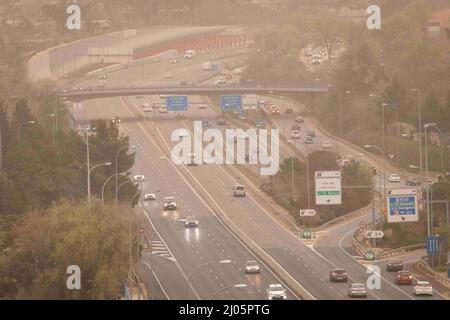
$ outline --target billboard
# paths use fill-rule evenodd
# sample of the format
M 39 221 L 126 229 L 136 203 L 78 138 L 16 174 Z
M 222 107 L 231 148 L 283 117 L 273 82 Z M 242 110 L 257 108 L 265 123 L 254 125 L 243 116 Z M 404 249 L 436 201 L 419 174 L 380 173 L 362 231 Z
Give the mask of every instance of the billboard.
M 387 190 L 387 223 L 408 222 L 416 222 L 419 218 L 418 214 L 419 214 L 417 198 L 417 189 L 398 189 L 394 190 Z

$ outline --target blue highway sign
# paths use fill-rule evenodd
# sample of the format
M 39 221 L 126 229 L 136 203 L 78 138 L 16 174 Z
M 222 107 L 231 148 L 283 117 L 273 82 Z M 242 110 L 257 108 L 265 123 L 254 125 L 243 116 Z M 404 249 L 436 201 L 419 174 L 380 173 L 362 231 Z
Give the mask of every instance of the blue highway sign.
M 188 97 L 186 96 L 168 96 L 167 99 L 167 110 L 170 111 L 180 112 L 181 111 L 187 111 L 188 105 Z

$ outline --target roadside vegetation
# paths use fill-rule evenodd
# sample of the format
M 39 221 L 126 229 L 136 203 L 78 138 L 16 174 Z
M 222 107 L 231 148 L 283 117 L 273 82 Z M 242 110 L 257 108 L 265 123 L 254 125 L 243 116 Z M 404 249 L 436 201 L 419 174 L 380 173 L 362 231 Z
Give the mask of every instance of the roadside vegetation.
M 280 165 L 280 170 L 272 179 L 268 179 L 261 187 L 268 195 L 272 196 L 275 201 L 289 211 L 292 216 L 299 225 L 304 224 L 306 219 L 308 227 L 316 227 L 328 221 L 354 211 L 362 207 L 369 205 L 372 199 L 372 195 L 371 180 L 372 176 L 368 169 L 363 167 L 356 161 L 342 169 L 342 186 L 367 186 L 370 188 L 364 189 L 343 189 L 342 205 L 336 206 L 315 206 L 315 171 L 324 170 L 339 170 L 334 154 L 327 151 L 315 151 L 308 156 L 309 166 L 309 186 L 311 209 L 316 209 L 317 215 L 313 217 L 309 217 L 305 219 L 299 217 L 299 209 L 308 209 L 307 174 L 306 162 L 302 162 L 297 158 L 287 158 Z M 294 172 L 294 189 L 292 189 L 292 168 Z

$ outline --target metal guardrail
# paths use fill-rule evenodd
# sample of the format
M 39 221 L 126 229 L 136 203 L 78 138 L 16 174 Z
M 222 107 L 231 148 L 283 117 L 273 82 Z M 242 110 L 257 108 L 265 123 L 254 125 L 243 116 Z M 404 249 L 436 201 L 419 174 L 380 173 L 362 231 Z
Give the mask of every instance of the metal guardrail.
M 429 267 L 428 263 L 425 258 L 427 257 L 420 257 L 417 265 L 421 271 L 426 273 L 435 280 L 447 288 L 450 289 L 450 279 L 438 273 Z
M 382 259 L 397 256 L 407 252 L 413 251 L 426 248 L 426 244 L 424 243 L 419 243 L 421 244 L 416 244 L 405 246 L 390 250 L 388 250 L 381 252 L 378 256 L 379 259 Z

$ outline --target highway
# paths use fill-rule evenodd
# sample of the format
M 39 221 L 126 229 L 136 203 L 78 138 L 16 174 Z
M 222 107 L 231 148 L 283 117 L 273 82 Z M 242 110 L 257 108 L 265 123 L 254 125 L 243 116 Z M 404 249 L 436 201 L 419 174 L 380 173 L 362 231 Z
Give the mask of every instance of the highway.
M 181 208 L 173 212 L 163 212 L 159 202 L 146 208 L 145 218 L 156 226 L 165 224 L 157 230 L 175 258 L 175 262 L 169 259 L 154 256 L 154 270 L 170 298 L 182 298 L 186 281 L 174 281 L 178 278 L 183 279 L 203 261 L 231 259 L 235 262 L 232 266 L 222 265 L 212 265 L 192 279 L 191 299 L 195 296 L 205 299 L 223 286 L 236 283 L 249 282 L 250 288 L 232 290 L 223 298 L 248 299 L 264 299 L 268 283 L 279 282 L 265 267 L 260 276 L 244 276 L 242 268 L 246 261 L 255 258 L 218 220 L 210 204 L 212 203 L 255 243 L 268 254 L 314 297 L 320 299 L 346 299 L 347 284 L 328 283 L 328 271 L 334 266 L 345 267 L 354 281 L 365 282 L 367 275 L 363 266 L 347 254 L 349 237 L 357 226 L 357 221 L 341 226 L 321 240 L 314 250 L 289 232 L 288 228 L 274 219 L 271 209 L 260 201 L 258 194 L 249 189 L 247 198 L 232 198 L 231 188 L 242 180 L 234 169 L 216 165 L 200 165 L 196 167 L 175 166 L 168 157 L 172 144 L 170 137 L 174 130 L 181 127 L 191 128 L 193 120 L 211 119 L 212 123 L 220 117 L 216 107 L 212 107 L 209 100 L 207 109 L 190 108 L 182 122 L 171 114 L 157 114 L 156 131 L 153 136 L 153 122 L 146 119 L 140 107 L 139 99 L 122 97 L 91 100 L 82 103 L 77 112 L 80 122 L 90 119 L 118 116 L 122 118 L 121 132 L 130 136 L 131 143 L 138 146 L 134 173 L 143 173 L 147 178 L 146 189 L 159 189 L 158 198 L 170 195 L 176 197 Z M 166 62 L 152 65 L 152 74 L 142 78 L 141 70 L 126 69 L 109 75 L 108 82 L 117 85 L 145 84 L 171 70 L 175 81 L 179 81 L 180 75 L 189 72 L 191 81 L 202 81 L 201 60 L 177 72 L 179 65 Z M 382 289 L 369 291 L 369 299 L 414 299 L 410 292 L 392 285 L 392 281 L 383 278 Z M 194 214 L 201 224 L 198 230 L 187 230 L 176 220 Z M 298 143 L 299 150 L 318 148 L 317 143 L 309 147 Z M 359 156 L 353 149 L 342 149 L 350 155 Z M 152 102 L 160 98 L 146 96 L 145 100 Z M 148 234 L 153 233 L 149 222 L 145 227 Z M 286 122 L 284 128 L 290 128 L 291 122 Z M 89 82 L 80 85 L 89 87 Z M 291 291 L 288 298 L 294 298 Z
M 261 263 L 261 275 L 244 275 L 244 266 L 247 260 L 257 260 L 249 250 L 220 223 L 209 206 L 198 194 L 188 181 L 183 178 L 168 158 L 162 153 L 152 137 L 148 123 L 142 120 L 138 110 L 129 106 L 120 98 L 114 99 L 101 99 L 84 102 L 77 116 L 83 124 L 90 119 L 120 117 L 124 120 L 119 130 L 130 137 L 130 144 L 137 146 L 136 161 L 133 172 L 145 174 L 147 180 L 143 191 L 150 192 L 158 190 L 158 203 L 147 205 L 144 219 L 148 220 L 144 227 L 149 237 L 153 232 L 150 222 L 157 227 L 160 237 L 160 241 L 164 241 L 176 261 L 153 254 L 153 268 L 160 282 L 171 299 L 197 298 L 208 299 L 212 294 L 225 286 L 234 284 L 247 283 L 250 287 L 225 291 L 221 298 L 232 299 L 265 299 L 268 284 L 281 282 Z M 187 279 L 195 268 L 205 262 L 223 260 L 232 259 L 232 265 L 218 264 L 211 264 L 199 270 L 191 280 L 192 286 L 186 296 Z M 179 207 L 176 211 L 163 211 L 160 201 L 165 196 L 175 196 Z M 186 229 L 183 224 L 177 221 L 193 214 L 199 221 L 199 229 Z M 151 265 L 149 255 L 144 254 L 143 265 L 148 271 Z M 108 81 L 114 81 L 115 77 L 120 81 L 128 81 L 113 73 Z M 297 298 L 293 293 L 288 292 L 288 299 Z M 163 288 L 159 288 L 157 298 L 161 298 Z M 171 115 L 160 116 L 170 121 Z M 151 73 L 158 73 L 156 66 Z M 89 85 L 87 82 L 80 85 Z

